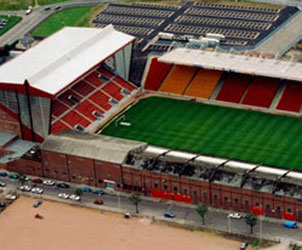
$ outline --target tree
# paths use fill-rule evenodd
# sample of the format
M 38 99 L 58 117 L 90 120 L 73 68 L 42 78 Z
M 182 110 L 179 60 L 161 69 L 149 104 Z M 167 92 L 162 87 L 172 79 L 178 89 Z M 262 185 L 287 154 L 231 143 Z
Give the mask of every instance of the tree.
M 137 214 L 139 213 L 138 204 L 142 201 L 140 195 L 138 194 L 132 194 L 129 198 L 130 201 L 134 204 L 136 208 L 136 212 Z
M 26 175 L 21 173 L 22 174 L 18 174 L 18 178 L 21 183 L 21 185 L 24 185 L 25 181 L 27 181 L 27 176 Z
M 250 232 L 252 235 L 253 231 L 253 227 L 257 224 L 257 215 L 249 213 L 245 216 L 246 224 L 250 226 Z
M 200 205 L 198 206 L 197 206 L 196 210 L 199 215 L 201 216 L 203 225 L 205 224 L 205 216 L 208 211 L 208 207 L 205 205 Z
M 78 187 L 75 191 L 75 194 L 79 196 L 80 198 L 82 196 L 83 192 L 83 190 L 79 188 Z

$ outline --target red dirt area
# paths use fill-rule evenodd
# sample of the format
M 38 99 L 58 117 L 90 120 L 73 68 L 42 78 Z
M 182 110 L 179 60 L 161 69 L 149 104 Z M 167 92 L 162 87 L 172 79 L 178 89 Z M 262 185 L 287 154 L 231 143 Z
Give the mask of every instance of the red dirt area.
M 0 236 L 1 242 L 1 249 L 10 250 L 20 249 L 25 250 L 39 249 L 48 250 L 81 250 L 85 249 L 92 250 L 172 250 L 198 250 L 202 249 L 213 250 L 218 250 L 239 249 L 240 242 L 224 238 L 211 233 L 197 232 L 169 226 L 162 223 L 153 223 L 148 219 L 136 218 L 128 219 L 124 219 L 122 215 L 106 212 L 101 212 L 100 210 L 84 208 L 45 200 L 39 208 L 33 208 L 33 203 L 37 200 L 30 198 L 21 197 L 0 214 L 0 218 L 1 232 Z M 35 219 L 34 217 L 37 213 L 43 217 L 43 219 Z

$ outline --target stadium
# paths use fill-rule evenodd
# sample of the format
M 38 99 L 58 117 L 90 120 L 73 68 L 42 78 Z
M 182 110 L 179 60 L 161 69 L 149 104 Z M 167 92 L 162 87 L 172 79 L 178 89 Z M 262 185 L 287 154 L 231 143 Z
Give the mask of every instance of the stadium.
M 65 28 L 42 41 L 37 45 L 0 67 L 0 137 L 1 149 L 0 166 L 11 171 L 127 192 L 137 192 L 143 195 L 187 203 L 202 204 L 224 209 L 261 214 L 272 217 L 302 221 L 302 201 L 300 140 L 302 93 L 302 64 L 270 58 L 262 54 L 214 52 L 190 48 L 174 48 L 162 54 L 152 54 L 148 56 L 140 84 L 130 82 L 131 74 L 136 68 L 133 58 L 140 40 L 116 30 L 111 24 L 103 28 Z

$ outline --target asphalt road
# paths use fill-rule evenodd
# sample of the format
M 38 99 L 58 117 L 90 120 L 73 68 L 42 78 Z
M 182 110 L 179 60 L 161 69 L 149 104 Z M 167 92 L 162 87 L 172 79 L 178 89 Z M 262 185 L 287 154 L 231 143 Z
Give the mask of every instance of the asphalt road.
M 156 199 L 146 198 L 139 205 L 139 213 L 150 218 L 159 219 L 164 219 L 163 215 L 165 211 L 171 211 L 176 214 L 176 218 L 170 219 L 176 222 L 185 225 L 200 227 L 202 223 L 200 216 L 196 212 L 193 205 L 186 205 L 170 201 L 164 201 Z M 301 240 L 302 230 L 301 226 L 297 229 L 293 229 L 283 228 L 281 220 L 275 220 L 263 217 L 261 224 L 259 220 L 254 229 L 254 234 L 259 237 L 274 239 L 278 239 L 286 243 L 293 241 L 297 241 Z M 245 219 L 236 220 L 227 218 L 228 211 L 214 209 L 210 209 L 206 216 L 206 223 L 205 228 L 239 234 L 250 234 L 250 228 L 245 223 Z M 126 194 L 115 192 L 105 190 L 106 194 L 101 196 L 90 193 L 83 193 L 81 201 L 82 205 L 87 206 L 92 206 L 95 199 L 103 198 L 104 204 L 98 208 L 109 208 L 115 211 L 135 213 L 135 207 L 129 200 Z M 56 196 L 62 192 L 70 194 L 75 193 L 76 188 L 82 187 L 84 186 L 70 183 L 71 187 L 67 189 L 59 188 L 55 186 L 46 186 L 42 184 L 37 184 L 37 186 L 44 189 L 43 195 L 31 195 L 38 198 L 38 197 L 45 198 L 50 197 L 56 200 L 61 200 Z M 21 184 L 20 181 L 11 179 L 7 177 L 0 177 L 0 180 L 6 183 L 7 185 L 4 189 L 4 193 L 18 190 Z

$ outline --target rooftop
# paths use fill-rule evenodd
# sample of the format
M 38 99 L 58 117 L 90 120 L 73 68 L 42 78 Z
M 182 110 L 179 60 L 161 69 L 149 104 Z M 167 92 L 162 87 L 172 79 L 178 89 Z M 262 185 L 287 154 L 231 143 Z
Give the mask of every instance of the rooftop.
M 145 149 L 147 145 L 146 143 L 139 142 L 107 136 L 91 134 L 72 130 L 68 130 L 62 132 L 55 135 L 51 135 L 47 137 L 41 147 L 42 150 L 56 152 L 66 154 L 74 155 L 80 157 L 88 158 L 97 160 L 109 162 L 117 164 L 122 164 L 130 151 L 141 151 Z
M 129 35 L 114 30 L 113 26 L 110 25 L 102 29 L 93 28 L 65 27 L 27 51 L 0 67 L 0 84 L 7 84 L 23 85 L 27 79 L 29 86 L 35 89 L 51 95 L 55 95 L 90 70 L 136 39 Z
M 166 63 L 205 68 L 217 70 L 231 71 L 239 73 L 257 75 L 302 82 L 302 63 L 295 63 L 288 61 L 284 61 L 259 57 L 254 57 L 229 53 L 219 53 L 193 49 L 179 48 L 167 53 L 160 57 L 158 61 Z

